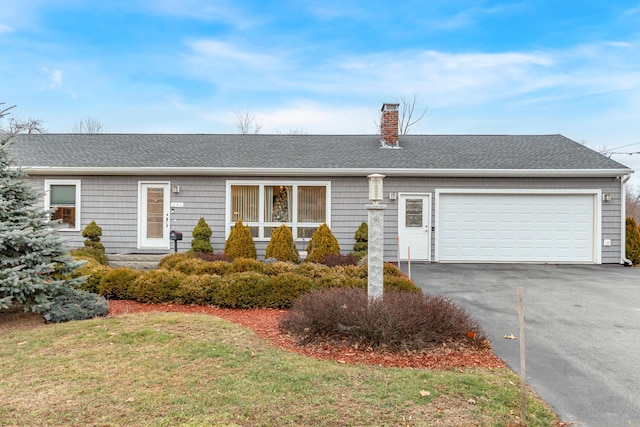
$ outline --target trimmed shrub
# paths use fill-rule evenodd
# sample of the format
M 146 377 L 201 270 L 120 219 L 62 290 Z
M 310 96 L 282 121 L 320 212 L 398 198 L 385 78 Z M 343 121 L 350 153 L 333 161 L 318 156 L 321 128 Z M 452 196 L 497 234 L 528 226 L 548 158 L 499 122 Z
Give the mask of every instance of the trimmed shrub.
M 301 296 L 309 292 L 314 284 L 310 279 L 301 275 L 289 272 L 278 275 L 272 278 L 267 287 L 267 292 L 266 296 L 265 307 L 272 308 L 289 308 Z
M 357 230 L 354 236 L 355 243 L 353 247 L 354 254 L 359 258 L 357 259 L 362 259 L 363 255 L 367 253 L 368 249 L 368 225 L 364 220 Z
M 421 351 L 453 341 L 481 348 L 487 345 L 485 334 L 478 323 L 469 316 L 467 312 L 440 296 L 418 293 L 392 292 L 386 293 L 384 297 L 373 301 L 369 301 L 366 291 L 359 289 L 333 289 L 314 291 L 299 298 L 281 320 L 281 328 L 297 337 L 300 342 L 306 343 L 330 340 L 335 342 L 400 352 L 409 351 Z
M 182 281 L 174 293 L 174 301 L 179 304 L 210 305 L 215 299 L 215 295 L 219 294 L 224 284 L 224 280 L 216 275 L 204 274 L 202 275 L 190 276 Z
M 403 291 L 401 292 L 419 293 L 423 291 L 419 287 L 415 285 L 413 281 L 406 277 L 400 277 L 389 275 L 383 277 L 384 292 Z
M 102 228 L 97 225 L 95 221 L 91 221 L 82 231 L 82 236 L 86 238 L 84 242 L 84 247 L 91 249 L 95 249 L 102 252 L 104 254 L 105 250 L 104 245 L 100 242 L 102 234 Z
M 196 225 L 192 231 L 193 238 L 191 242 L 191 251 L 198 253 L 213 253 L 213 248 L 210 241 L 212 234 L 212 230 L 203 217 L 201 217 Z
M 626 235 L 625 248 L 626 258 L 630 260 L 634 265 L 640 264 L 640 226 L 636 222 L 634 218 L 628 217 L 626 220 Z
M 265 256 L 267 258 L 274 258 L 280 261 L 285 261 L 297 263 L 300 261 L 299 254 L 293 238 L 292 230 L 284 224 L 273 231 L 268 245 L 266 249 Z
M 179 253 L 173 253 L 166 256 L 161 259 L 158 265 L 158 269 L 163 269 L 170 270 L 174 269 L 177 264 L 185 260 L 194 258 L 194 254 L 191 252 L 183 252 Z
M 179 262 L 173 267 L 172 271 L 178 271 L 182 273 L 187 275 L 194 274 L 203 266 L 208 263 L 204 261 L 197 258 L 187 258 L 189 259 L 184 259 Z
M 326 224 L 322 224 L 313 234 L 308 244 L 307 249 L 308 254 L 306 260 L 308 262 L 312 262 L 319 263 L 323 261 L 327 255 L 340 255 L 340 248 L 337 240 L 329 228 Z
M 213 304 L 221 307 L 238 308 L 249 308 L 266 307 L 267 295 L 270 279 L 269 277 L 256 272 L 248 272 L 232 273 L 225 276 L 224 283 L 219 294 L 214 297 Z
M 141 271 L 123 267 L 111 269 L 103 275 L 98 286 L 99 294 L 110 299 L 136 299 L 132 297 L 131 290 L 137 278 L 144 273 Z
M 335 269 L 330 269 L 330 271 L 314 281 L 315 286 L 320 289 L 339 288 L 357 288 L 366 289 L 367 285 L 367 277 L 363 278 L 351 276 L 343 271 Z
M 94 260 L 103 265 L 108 265 L 108 259 L 103 250 L 87 247 L 76 249 L 70 251 L 70 255 L 76 259 Z
M 235 258 L 231 264 L 229 269 L 227 273 L 254 272 L 263 273 L 265 265 L 261 262 L 255 259 L 249 258 Z
M 225 244 L 224 255 L 233 260 L 237 258 L 249 258 L 256 259 L 256 250 L 255 243 L 251 234 L 249 227 L 243 225 L 241 220 L 239 218 L 229 235 L 229 237 Z
M 137 277 L 129 291 L 134 300 L 144 303 L 164 303 L 173 301 L 175 292 L 179 288 L 180 284 L 188 280 L 188 276 L 176 271 L 153 270 Z
M 51 307 L 43 316 L 46 322 L 59 323 L 74 320 L 85 320 L 100 316 L 106 316 L 108 312 L 108 304 L 105 298 L 95 294 L 81 290 L 67 287 L 61 289 L 61 293 L 53 299 Z
M 386 261 L 383 265 L 383 275 L 386 276 L 402 277 L 406 277 L 402 271 L 394 264 L 387 262 Z
M 72 277 L 85 277 L 86 279 L 83 283 L 77 286 L 78 289 L 94 293 L 99 293 L 101 279 L 112 269 L 99 263 L 96 260 L 92 259 L 87 261 L 84 265 L 75 271 L 72 275 Z
M 211 262 L 204 261 L 206 262 L 199 263 L 196 267 L 195 274 L 199 275 L 206 274 L 211 274 L 220 276 L 224 276 L 229 270 L 231 266 L 231 263 L 226 261 L 209 261 Z
M 102 234 L 102 228 L 98 226 L 96 222 L 93 221 L 87 225 L 82 231 L 82 236 L 88 240 L 94 242 L 100 242 Z
M 306 262 L 297 266 L 294 272 L 305 276 L 313 280 L 317 280 L 327 274 L 331 269 L 325 265 Z
M 296 265 L 290 262 L 275 261 L 277 262 L 265 263 L 264 266 L 263 271 L 266 275 L 271 276 L 275 276 L 286 273 L 293 273 L 296 269 Z

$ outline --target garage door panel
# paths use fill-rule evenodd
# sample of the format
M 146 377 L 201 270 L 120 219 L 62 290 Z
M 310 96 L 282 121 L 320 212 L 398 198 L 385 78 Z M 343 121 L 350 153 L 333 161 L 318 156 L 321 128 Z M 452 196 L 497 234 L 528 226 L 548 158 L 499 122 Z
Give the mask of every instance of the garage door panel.
M 592 194 L 486 194 L 441 193 L 439 199 L 438 213 L 439 217 L 438 241 L 439 261 L 491 262 L 594 262 L 595 227 L 594 198 Z

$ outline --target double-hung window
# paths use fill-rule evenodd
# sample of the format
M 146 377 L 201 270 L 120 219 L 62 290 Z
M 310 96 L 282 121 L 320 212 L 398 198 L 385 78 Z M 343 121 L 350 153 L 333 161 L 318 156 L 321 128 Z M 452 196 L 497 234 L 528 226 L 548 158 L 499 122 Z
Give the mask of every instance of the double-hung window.
M 74 231 L 80 230 L 80 198 L 81 190 L 80 185 L 80 180 L 45 180 L 45 201 L 44 205 L 45 209 L 51 210 L 51 219 L 59 221 L 61 230 Z
M 275 229 L 284 224 L 291 228 L 295 239 L 308 239 L 322 223 L 328 223 L 330 219 L 330 182 L 304 182 L 266 181 L 262 182 L 246 181 L 228 181 L 227 186 L 227 222 L 229 231 L 238 219 L 242 220 L 243 224 L 249 226 L 253 237 L 258 240 L 268 240 Z

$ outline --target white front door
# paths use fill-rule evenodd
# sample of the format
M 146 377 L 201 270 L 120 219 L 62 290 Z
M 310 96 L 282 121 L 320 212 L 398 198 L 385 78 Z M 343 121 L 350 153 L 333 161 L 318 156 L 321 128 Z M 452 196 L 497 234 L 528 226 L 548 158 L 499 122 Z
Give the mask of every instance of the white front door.
M 400 193 L 399 196 L 398 228 L 399 232 L 399 256 L 400 260 L 408 260 L 410 255 L 410 260 L 421 261 L 431 261 L 431 194 L 404 194 Z
M 169 183 L 165 182 L 139 182 L 139 207 L 138 248 L 143 249 L 170 249 L 169 235 L 170 221 L 169 215 L 170 209 Z

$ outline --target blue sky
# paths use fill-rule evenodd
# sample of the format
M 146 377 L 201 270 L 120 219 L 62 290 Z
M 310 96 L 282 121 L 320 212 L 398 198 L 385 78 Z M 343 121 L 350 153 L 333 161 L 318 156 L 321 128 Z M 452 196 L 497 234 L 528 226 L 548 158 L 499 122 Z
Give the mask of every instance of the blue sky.
M 640 1 L 553 0 L 500 2 L 494 1 L 359 1 L 337 0 L 309 1 L 125 0 L 99 1 L 77 0 L 0 0 L 0 102 L 17 106 L 14 117 L 42 119 L 48 132 L 70 132 L 81 118 L 99 119 L 107 132 L 192 133 L 236 133 L 234 112 L 249 111 L 262 126 L 261 133 L 287 133 L 295 129 L 311 134 L 373 134 L 381 104 L 420 92 L 418 103 L 429 111 L 410 133 L 447 134 L 563 134 L 596 150 L 630 145 L 616 152 L 640 152 Z M 640 155 L 615 154 L 613 158 L 640 171 Z

